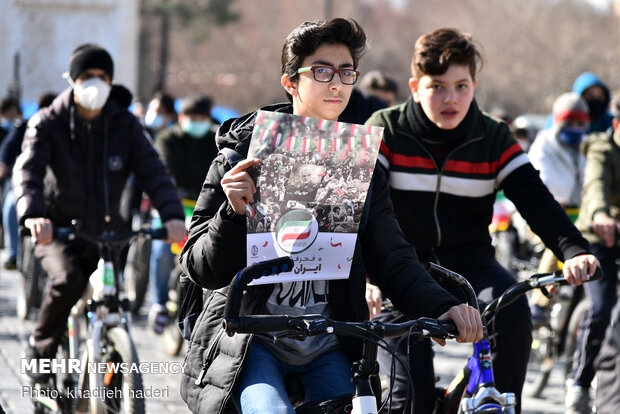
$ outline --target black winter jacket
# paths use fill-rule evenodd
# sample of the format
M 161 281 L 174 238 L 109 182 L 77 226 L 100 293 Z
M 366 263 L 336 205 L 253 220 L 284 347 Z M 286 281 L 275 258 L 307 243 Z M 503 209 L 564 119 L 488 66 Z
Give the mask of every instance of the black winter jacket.
M 181 394 L 193 412 L 213 414 L 223 412 L 229 399 L 251 339 L 250 335 L 237 334 L 231 338 L 222 333 L 221 327 L 223 307 L 231 278 L 246 264 L 246 217 L 235 214 L 228 203 L 220 183 L 225 172 L 231 168 L 223 154 L 219 154 L 211 165 L 194 212 L 187 241 L 181 254 L 181 264 L 184 271 L 194 282 L 207 289 L 214 290 L 210 295 L 193 331 L 186 359 L 187 365 L 182 379 Z M 434 282 L 419 263 L 414 249 L 405 239 L 395 218 L 389 196 L 389 190 L 383 171 L 376 167 L 369 191 L 367 217 L 362 219 L 366 224 L 359 234 L 349 279 L 329 282 L 329 299 L 332 319 L 347 321 L 361 321 L 369 318 L 365 297 L 366 273 L 370 274 L 385 295 L 409 317 L 437 317 L 459 302 Z M 237 119 L 225 122 L 218 131 L 217 142 L 219 148 L 226 147 L 234 149 L 245 157 L 248 150 L 256 113 L 251 113 Z M 252 288 L 243 298 L 240 315 L 264 313 L 266 301 L 273 288 L 270 284 Z M 292 106 L 285 103 L 262 108 L 269 111 L 292 112 Z M 358 345 L 342 342 L 351 359 L 359 356 Z
M 193 138 L 184 132 L 179 124 L 175 124 L 158 135 L 155 140 L 155 146 L 168 169 L 175 180 L 177 187 L 185 192 L 185 197 L 196 199 L 201 190 L 206 174 L 212 161 L 217 154 L 217 149 L 215 141 L 215 132 L 210 131 L 203 137 L 199 139 Z
M 56 98 L 50 106 L 42 109 L 29 120 L 24 140 L 22 153 L 17 159 L 13 172 L 13 181 L 18 219 L 22 225 L 25 219 L 35 217 L 46 217 L 59 226 L 68 226 L 73 218 L 81 220 L 86 231 L 96 233 L 106 230 L 124 231 L 126 226 L 119 214 L 119 203 L 128 176 L 133 173 L 137 182 L 149 196 L 164 221 L 173 218 L 184 219 L 184 212 L 172 180 L 140 123 L 127 109 L 131 99 L 130 91 L 119 85 L 114 85 L 100 116 L 89 127 L 78 119 L 73 98 L 73 90 L 69 88 Z

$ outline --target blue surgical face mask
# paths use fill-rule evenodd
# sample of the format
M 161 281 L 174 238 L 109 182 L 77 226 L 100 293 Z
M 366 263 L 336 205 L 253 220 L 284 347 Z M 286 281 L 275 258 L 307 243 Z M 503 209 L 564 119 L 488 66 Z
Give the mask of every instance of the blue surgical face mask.
M 148 110 L 146 114 L 144 119 L 146 127 L 154 130 L 158 130 L 164 127 L 164 119 L 162 115 L 153 110 Z
M 208 120 L 202 121 L 187 120 L 183 125 L 183 131 L 191 137 L 196 139 L 203 138 L 211 128 L 211 124 Z
M 565 144 L 569 146 L 577 147 L 581 143 L 585 136 L 585 132 L 583 128 L 573 127 L 565 127 L 560 130 L 558 134 L 560 141 Z

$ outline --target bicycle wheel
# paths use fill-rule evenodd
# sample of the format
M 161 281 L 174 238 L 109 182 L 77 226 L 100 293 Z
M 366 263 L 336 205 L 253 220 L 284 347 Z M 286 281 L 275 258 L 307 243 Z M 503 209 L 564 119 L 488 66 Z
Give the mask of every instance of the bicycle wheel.
M 40 304 L 42 292 L 41 285 L 44 285 L 45 279 L 40 280 L 40 276 L 43 271 L 39 260 L 34 255 L 34 249 L 29 237 L 24 237 L 22 243 L 22 257 L 20 262 L 21 282 L 17 300 L 17 316 L 22 320 L 27 320 L 34 308 L 38 308 Z
M 139 236 L 131 243 L 128 254 L 127 263 L 125 267 L 125 291 L 131 304 L 130 307 L 132 313 L 137 314 L 144 301 L 148 287 L 150 266 L 151 246 L 151 240 L 141 236 Z
M 575 308 L 572 314 L 568 325 L 564 353 L 565 364 L 564 373 L 565 379 L 568 380 L 572 378 L 575 367 L 578 362 L 579 355 L 579 351 L 578 347 L 579 343 L 579 338 L 582 333 L 580 329 L 586 317 L 590 307 L 590 304 L 588 300 L 582 300 Z
M 555 334 L 551 328 L 547 325 L 542 325 L 535 328 L 532 332 L 533 338 L 528 365 L 530 369 L 528 373 L 524 390 L 525 395 L 536 398 L 540 396 L 547 384 L 552 370 L 557 360 L 557 355 L 555 343 Z
M 119 371 L 109 373 L 94 373 L 90 375 L 90 389 L 105 390 L 105 399 L 91 399 L 91 412 L 109 414 L 121 412 L 135 414 L 143 414 L 145 410 L 144 390 L 141 373 L 132 371 L 126 372 Z M 132 367 L 139 364 L 137 353 L 133 343 L 127 331 L 120 327 L 115 327 L 108 330 L 105 339 L 105 354 L 96 358 L 94 362 L 106 362 L 110 364 L 118 364 L 125 363 Z
M 167 354 L 173 356 L 177 356 L 180 352 L 183 346 L 183 338 L 181 333 L 177 324 L 178 320 L 178 308 L 179 286 L 179 279 L 182 273 L 177 260 L 175 267 L 171 273 L 169 284 L 169 299 L 166 306 L 171 317 L 169 322 L 165 327 L 163 333 L 164 348 Z

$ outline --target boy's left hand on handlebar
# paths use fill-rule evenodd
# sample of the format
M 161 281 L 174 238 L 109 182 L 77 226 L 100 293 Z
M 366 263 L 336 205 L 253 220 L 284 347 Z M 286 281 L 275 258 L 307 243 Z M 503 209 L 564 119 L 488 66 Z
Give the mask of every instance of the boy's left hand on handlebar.
M 455 324 L 459 332 L 459 337 L 457 338 L 457 342 L 462 343 L 480 341 L 483 337 L 483 329 L 480 314 L 475 308 L 465 304 L 454 306 L 437 319 L 449 319 Z M 433 339 L 442 346 L 446 344 L 445 340 Z
M 600 265 L 600 264 L 596 257 L 591 254 L 583 254 L 572 258 L 565 261 L 563 267 L 563 273 L 564 277 L 569 284 L 578 286 L 585 282 L 586 283 Z
M 184 220 L 176 219 L 171 219 L 163 223 L 163 225 L 167 232 L 168 236 L 166 240 L 167 243 L 178 243 L 183 241 L 185 237 L 186 233 L 185 224 Z

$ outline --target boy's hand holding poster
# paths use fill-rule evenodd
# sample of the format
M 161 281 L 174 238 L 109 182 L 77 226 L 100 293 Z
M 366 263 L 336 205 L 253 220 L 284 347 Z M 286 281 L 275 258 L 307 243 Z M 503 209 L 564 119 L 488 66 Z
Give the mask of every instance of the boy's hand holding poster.
M 296 264 L 292 272 L 259 278 L 254 284 L 276 283 L 294 281 L 341 279 L 348 277 L 361 218 L 383 131 L 381 127 L 363 126 L 275 112 L 258 111 L 248 157 L 261 158 L 261 163 L 252 173 L 257 189 L 254 202 L 247 207 L 247 265 L 272 258 L 290 255 Z

